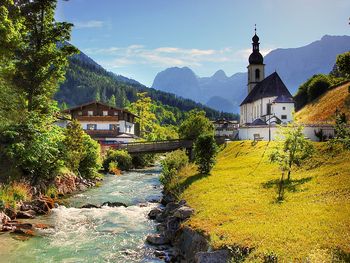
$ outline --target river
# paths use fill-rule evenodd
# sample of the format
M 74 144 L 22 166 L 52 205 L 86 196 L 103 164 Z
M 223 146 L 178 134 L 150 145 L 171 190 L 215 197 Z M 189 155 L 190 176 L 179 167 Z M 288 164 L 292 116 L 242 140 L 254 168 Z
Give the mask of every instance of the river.
M 16 239 L 16 235 L 5 233 L 0 236 L 0 262 L 23 262 L 27 263 L 36 262 L 126 262 L 163 262 L 153 256 L 154 248 L 145 243 L 146 236 L 151 233 L 155 233 L 155 223 L 147 218 L 147 213 L 158 204 L 150 202 L 161 197 L 161 185 L 159 181 L 159 167 L 154 169 L 128 172 L 120 176 L 106 175 L 102 185 L 73 196 L 68 199 L 68 205 L 53 209 L 50 215 L 37 218 L 33 223 L 42 222 L 53 226 L 53 228 L 42 230 L 36 236 L 24 241 Z M 88 203 L 98 205 L 108 201 L 125 203 L 129 207 L 107 207 L 87 209 L 79 209 L 83 205 Z

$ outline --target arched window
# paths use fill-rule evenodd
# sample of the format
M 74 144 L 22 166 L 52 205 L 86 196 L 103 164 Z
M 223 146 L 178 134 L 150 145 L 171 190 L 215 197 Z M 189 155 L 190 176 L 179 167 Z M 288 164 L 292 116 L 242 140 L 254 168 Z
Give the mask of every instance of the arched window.
M 260 71 L 261 70 L 257 69 L 255 71 L 255 76 L 256 80 L 259 80 L 260 78 Z

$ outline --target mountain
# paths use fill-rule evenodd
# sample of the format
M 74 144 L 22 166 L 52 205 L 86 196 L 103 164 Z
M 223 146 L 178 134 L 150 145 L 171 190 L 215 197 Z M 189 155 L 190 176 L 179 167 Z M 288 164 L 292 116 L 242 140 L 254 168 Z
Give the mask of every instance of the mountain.
M 223 70 L 218 70 L 212 77 L 197 77 L 195 73 L 187 67 L 181 68 L 169 68 L 157 74 L 151 87 L 160 90 L 169 91 L 181 96 L 189 98 L 212 107 L 220 111 L 231 109 L 230 112 L 239 112 L 239 105 L 247 94 L 247 73 L 237 73 L 228 77 Z M 332 70 L 337 55 L 350 50 L 350 36 L 332 36 L 326 35 L 319 40 L 305 46 L 297 48 L 275 49 L 265 56 L 264 61 L 266 65 L 265 78 L 276 70 L 292 94 L 296 92 L 299 86 L 314 74 L 323 73 L 328 73 Z
M 237 119 L 239 115 L 235 115 L 228 113 L 222 113 L 218 111 L 194 101 L 180 97 L 174 94 L 149 88 L 132 79 L 106 71 L 105 69 L 81 51 L 80 53 L 71 57 L 69 63 L 66 73 L 66 79 L 60 86 L 54 98 L 60 103 L 65 103 L 69 106 L 73 106 L 96 100 L 100 100 L 106 102 L 113 94 L 116 99 L 116 103 L 118 107 L 125 107 L 128 103 L 137 100 L 137 92 L 147 92 L 150 97 L 158 103 L 162 104 L 174 113 L 179 122 L 187 111 L 197 108 L 205 111 L 208 117 L 213 119 L 223 117 L 230 119 Z

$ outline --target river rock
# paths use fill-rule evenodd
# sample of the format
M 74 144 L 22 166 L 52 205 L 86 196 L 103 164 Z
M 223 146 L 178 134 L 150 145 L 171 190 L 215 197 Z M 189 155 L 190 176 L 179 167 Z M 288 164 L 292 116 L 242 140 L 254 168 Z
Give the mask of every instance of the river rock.
M 148 217 L 153 220 L 154 219 L 156 219 L 157 215 L 161 214 L 162 213 L 162 209 L 161 209 L 157 207 L 155 208 L 154 208 L 149 212 Z
M 101 207 L 91 204 L 87 204 L 85 205 L 84 205 L 80 208 L 89 208 L 87 209 L 94 208 L 99 208 Z
M 229 262 L 230 258 L 229 253 L 227 250 L 216 250 L 218 251 L 208 252 L 200 252 L 196 253 L 195 258 L 195 262 L 198 263 L 224 263 Z
M 182 220 L 184 220 L 190 217 L 194 212 L 195 211 L 191 208 L 186 206 L 183 206 L 179 208 L 174 212 L 174 216 L 181 219 Z
M 33 236 L 35 235 L 33 230 L 29 229 L 30 230 L 19 229 L 21 228 L 17 228 L 11 233 L 18 234 L 28 236 Z
M 105 202 L 101 205 L 103 206 L 116 207 L 117 207 L 124 206 L 122 207 L 127 207 L 127 205 L 123 203 L 119 202 L 111 202 L 107 201 L 109 202 Z
M 154 245 L 164 245 L 169 243 L 169 241 L 165 236 L 158 234 L 151 234 L 147 236 L 146 241 L 151 244 Z
M 16 218 L 21 219 L 32 219 L 36 216 L 33 216 L 31 213 L 23 211 L 19 211 L 17 214 Z M 35 213 L 33 210 L 29 210 L 29 211 L 33 211 Z
M 4 213 L 5 211 L 5 213 L 11 220 L 15 219 L 17 214 L 13 208 L 5 208 Z
M 164 194 L 164 195 L 161 200 L 161 204 L 164 205 L 166 205 L 171 202 L 175 202 L 176 200 L 176 198 L 170 194 Z
M 80 191 L 85 191 L 87 188 L 84 184 L 80 183 L 77 185 L 77 189 Z
M 2 224 L 6 224 L 12 219 L 3 212 L 0 212 L 0 221 Z

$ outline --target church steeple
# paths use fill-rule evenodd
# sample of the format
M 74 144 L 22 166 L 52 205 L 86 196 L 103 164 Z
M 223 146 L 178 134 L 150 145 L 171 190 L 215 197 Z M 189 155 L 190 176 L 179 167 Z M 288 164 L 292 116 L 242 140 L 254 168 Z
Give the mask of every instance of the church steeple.
M 259 50 L 259 38 L 256 33 L 256 24 L 255 27 L 255 33 L 253 37 L 252 38 L 252 52 L 250 56 L 249 56 L 248 77 L 248 94 L 249 94 L 256 84 L 265 78 L 264 75 L 264 68 L 263 57 Z

